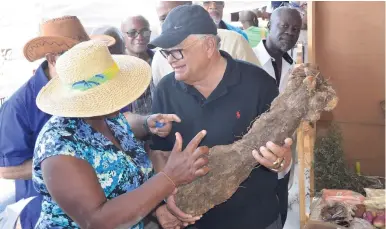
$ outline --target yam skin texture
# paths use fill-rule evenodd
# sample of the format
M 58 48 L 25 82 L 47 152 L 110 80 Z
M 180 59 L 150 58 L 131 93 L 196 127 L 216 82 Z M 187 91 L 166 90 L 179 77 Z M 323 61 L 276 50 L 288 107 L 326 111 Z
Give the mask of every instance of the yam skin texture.
M 258 164 L 252 155 L 252 149 L 258 149 L 269 141 L 271 141 L 278 145 L 283 145 L 285 138 L 293 135 L 302 120 L 307 120 L 311 122 L 317 121 L 320 117 L 321 112 L 326 111 L 330 111 L 337 105 L 338 99 L 335 92 L 325 79 L 321 75 L 317 67 L 309 64 L 302 64 L 295 67 L 291 73 L 288 84 L 284 92 L 274 99 L 271 105 L 270 110 L 254 120 L 247 133 L 239 140 L 229 145 L 220 145 L 212 147 L 209 152 L 209 162 L 208 166 L 211 170 L 208 174 L 196 180 L 189 184 L 179 187 L 175 197 L 176 205 L 184 212 L 196 216 L 202 215 L 215 206 L 224 202 L 234 194 L 241 184 Z

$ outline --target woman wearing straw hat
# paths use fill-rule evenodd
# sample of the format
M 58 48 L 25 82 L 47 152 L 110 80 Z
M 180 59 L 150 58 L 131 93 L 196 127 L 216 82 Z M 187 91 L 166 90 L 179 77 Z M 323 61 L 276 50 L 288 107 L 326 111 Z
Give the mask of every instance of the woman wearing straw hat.
M 182 136 L 176 133 L 176 143 L 164 169 L 157 174 L 153 175 L 152 163 L 142 146 L 136 139 L 144 136 L 144 128 L 164 137 L 170 131 L 172 121 L 180 121 L 176 115 L 152 115 L 147 118 L 127 119 L 118 111 L 122 108 L 139 97 L 148 86 L 151 78 L 151 69 L 146 62 L 135 57 L 120 55 L 112 57 L 104 43 L 96 41 L 86 41 L 75 46 L 60 57 L 56 62 L 57 77 L 51 80 L 39 93 L 36 100 L 38 107 L 43 111 L 53 115 L 40 132 L 35 149 L 33 161 L 33 179 L 35 188 L 43 195 L 42 210 L 36 229 L 54 228 L 144 228 L 140 220 L 158 206 L 161 201 L 176 191 L 177 187 L 207 173 L 207 158 L 203 155 L 209 152 L 207 147 L 197 147 L 207 132 L 201 130 L 183 151 L 182 149 Z M 157 211 L 158 219 L 174 220 L 163 205 Z M 164 128 L 156 129 L 156 121 L 165 123 Z M 175 219 L 171 228 L 181 223 Z

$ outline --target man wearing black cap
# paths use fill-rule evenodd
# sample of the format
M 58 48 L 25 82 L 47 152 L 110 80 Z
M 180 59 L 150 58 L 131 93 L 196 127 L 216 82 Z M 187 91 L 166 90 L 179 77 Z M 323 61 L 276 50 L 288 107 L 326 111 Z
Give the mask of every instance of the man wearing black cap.
M 245 62 L 233 59 L 228 53 L 218 49 L 217 28 L 210 16 L 201 6 L 179 6 L 170 12 L 162 26 L 162 34 L 149 43 L 150 47 L 160 47 L 162 53 L 174 70 L 160 81 L 154 93 L 152 113 L 173 113 L 181 117 L 182 122 L 173 124 L 172 133 L 180 132 L 184 137 L 184 146 L 199 131 L 204 129 L 208 132 L 201 144 L 209 147 L 230 144 L 237 140 L 246 133 L 251 122 L 258 116 L 267 110 L 272 101 L 279 93 L 274 79 L 259 67 Z M 262 166 L 256 168 L 230 199 L 207 212 L 194 226 L 199 229 L 236 229 L 240 228 L 273 229 L 278 229 L 282 228 L 279 211 L 279 205 L 276 193 L 276 188 L 278 184 L 278 172 L 285 171 L 291 162 L 291 139 L 286 139 L 284 146 L 278 146 L 270 142 L 251 153 Z M 170 151 L 174 143 L 174 139 L 172 134 L 165 138 L 153 137 L 151 149 L 165 155 L 165 151 Z M 185 222 L 191 222 L 196 219 L 181 212 L 174 204 L 174 196 L 167 198 L 169 210 L 181 220 Z M 162 163 L 155 166 L 157 170 L 162 169 Z

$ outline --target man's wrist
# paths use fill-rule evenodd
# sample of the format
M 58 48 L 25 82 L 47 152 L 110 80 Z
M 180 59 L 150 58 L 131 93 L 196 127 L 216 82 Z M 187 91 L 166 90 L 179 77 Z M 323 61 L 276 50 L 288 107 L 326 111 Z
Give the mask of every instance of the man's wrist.
M 144 116 L 143 127 L 145 131 L 146 135 L 150 135 L 151 133 L 150 129 L 148 125 L 148 119 L 149 119 L 151 115 L 147 115 L 149 116 Z

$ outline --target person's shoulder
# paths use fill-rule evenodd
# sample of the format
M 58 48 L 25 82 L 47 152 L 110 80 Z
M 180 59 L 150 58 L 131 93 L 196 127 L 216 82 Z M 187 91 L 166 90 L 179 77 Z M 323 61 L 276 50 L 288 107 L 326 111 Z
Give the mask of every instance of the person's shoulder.
M 84 130 L 80 136 L 79 132 L 82 128 L 79 122 L 81 120 L 78 118 L 71 118 L 55 116 L 52 116 L 49 120 L 43 127 L 38 136 L 35 144 L 34 155 L 34 163 L 40 163 L 46 158 L 53 156 L 60 155 L 65 155 L 79 157 L 84 153 L 76 151 L 77 145 L 83 141 L 78 141 L 75 139 L 80 139 L 91 134 L 91 128 L 88 132 Z
M 46 61 L 39 66 L 39 67 L 30 78 L 11 95 L 7 101 L 10 105 L 15 107 L 18 108 L 26 107 L 28 109 L 33 109 L 38 106 L 36 106 L 36 97 L 41 88 L 48 82 L 45 75 L 44 74 L 44 70 L 43 70 L 47 65 Z
M 267 85 L 265 86 L 275 86 L 276 88 L 276 82 L 265 70 L 258 66 L 249 62 L 248 62 L 241 60 L 235 60 L 235 61 L 238 66 L 239 71 L 240 69 L 241 75 L 241 76 L 247 80 L 247 81 L 259 83 L 258 85 L 265 84 Z
M 157 88 L 162 89 L 162 90 L 170 88 L 173 84 L 174 85 L 176 80 L 175 79 L 175 74 L 176 73 L 172 72 L 168 74 L 163 77 L 162 78 L 159 82 L 157 86 Z
M 219 33 L 217 34 L 221 39 L 222 40 L 230 40 L 236 42 L 242 41 L 245 40 L 243 36 L 239 33 L 233 30 L 218 29 L 217 32 Z
M 236 60 L 238 67 L 239 72 L 240 70 L 240 85 L 243 91 L 248 91 L 251 95 L 258 96 L 255 98 L 261 98 L 268 101 L 268 103 L 272 103 L 271 99 L 275 98 L 278 94 L 279 90 L 275 79 L 272 77 L 264 70 L 258 66 L 241 60 Z
M 238 50 L 243 47 L 245 46 L 244 43 L 248 44 L 248 40 L 247 42 L 242 35 L 234 31 L 230 30 L 218 29 L 218 34 L 217 34 L 220 38 L 220 49 L 224 50 L 228 52 L 232 55 Z
M 31 77 L 31 78 L 16 90 L 6 101 L 4 105 L 6 105 L 7 109 L 13 109 L 17 110 L 24 109 L 28 106 L 32 104 L 33 106 L 34 102 L 34 99 L 32 98 L 36 97 L 33 95 L 34 81 L 35 81 L 33 77 Z
M 220 45 L 220 49 L 227 52 L 229 54 L 235 59 L 241 59 L 252 63 L 257 65 L 261 65 L 254 53 L 249 43 L 243 36 L 236 32 L 228 30 L 222 30 L 218 29 L 218 34 L 221 39 Z
M 217 29 L 217 33 L 219 34 L 216 34 L 220 37 L 227 36 L 235 36 L 235 37 L 239 36 L 243 37 L 240 34 L 235 31 L 231 30 L 223 29 Z
M 264 45 L 263 40 L 263 39 L 253 48 L 252 48 L 255 53 L 256 53 L 263 52 L 261 51 L 267 52 Z
M 228 23 L 226 23 L 226 27 L 227 26 L 229 30 L 232 30 L 242 35 L 242 37 L 248 41 L 248 37 L 246 33 L 241 29 Z
M 253 48 L 252 49 L 255 55 L 259 61 L 262 66 L 264 66 L 271 58 L 270 54 L 267 51 L 265 47 L 263 41 L 265 40 L 262 40 Z
M 36 145 L 40 144 L 51 145 L 60 144 L 64 142 L 72 141 L 72 137 L 77 133 L 78 129 L 83 129 L 79 127 L 79 123 L 80 119 L 76 118 L 71 118 L 55 116 L 52 116 L 45 124 L 41 130 L 37 138 Z
M 77 123 L 73 121 L 77 119 L 75 119 L 64 117 L 56 116 L 52 116 L 46 123 L 43 127 L 41 131 L 42 132 L 53 132 L 59 136 L 61 135 L 65 135 L 67 133 L 62 131 L 67 130 L 67 132 L 70 130 L 74 129 L 75 123 Z
M 243 32 L 243 30 L 229 23 L 225 23 L 228 29 L 231 30 L 238 32 L 238 33 Z

